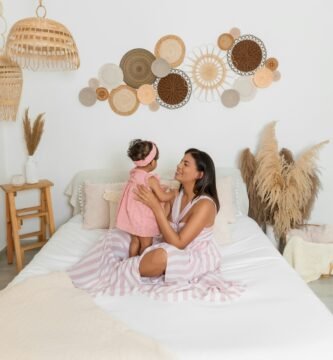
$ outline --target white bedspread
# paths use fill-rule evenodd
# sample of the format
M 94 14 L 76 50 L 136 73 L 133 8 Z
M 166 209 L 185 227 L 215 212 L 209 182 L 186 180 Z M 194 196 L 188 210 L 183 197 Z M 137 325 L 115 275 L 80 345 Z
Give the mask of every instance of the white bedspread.
M 157 301 L 141 296 L 113 297 L 101 296 L 95 299 L 96 303 L 115 317 L 125 322 L 129 327 L 155 339 L 178 355 L 180 359 L 271 360 L 298 360 L 312 360 L 321 356 L 329 358 L 332 350 L 333 322 L 332 315 L 273 246 L 270 241 L 261 231 L 255 222 L 246 217 L 239 217 L 236 223 L 232 225 L 233 242 L 221 247 L 225 277 L 232 280 L 239 280 L 246 284 L 247 288 L 240 298 L 234 301 L 216 305 L 205 303 L 185 302 L 177 304 Z M 60 228 L 53 237 L 35 257 L 31 263 L 15 278 L 14 283 L 35 275 L 55 271 L 64 270 L 79 259 L 98 239 L 102 232 L 81 229 L 81 216 L 76 216 Z

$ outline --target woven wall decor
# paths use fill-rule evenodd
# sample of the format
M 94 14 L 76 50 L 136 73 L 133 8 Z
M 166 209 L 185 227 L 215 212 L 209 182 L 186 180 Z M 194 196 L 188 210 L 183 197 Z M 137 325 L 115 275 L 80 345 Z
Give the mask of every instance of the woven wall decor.
M 229 33 L 224 33 L 220 35 L 218 39 L 218 45 L 221 50 L 229 50 L 232 46 L 234 42 L 234 37 Z
M 256 95 L 257 91 L 257 87 L 255 85 L 251 76 L 241 76 L 236 79 L 233 84 L 232 88 L 238 92 L 241 101 L 249 101 L 253 99 Z
M 244 35 L 237 38 L 234 43 L 232 47 L 228 52 L 227 57 L 229 65 L 234 71 L 240 75 L 251 75 L 255 73 L 255 70 L 264 65 L 266 60 L 267 54 L 265 46 L 262 41 L 258 38 L 252 35 Z
M 272 57 L 272 58 L 267 59 L 265 63 L 265 66 L 272 71 L 275 71 L 278 67 L 278 61 L 277 59 Z
M 90 87 L 95 90 L 100 86 L 100 83 L 98 79 L 96 78 L 93 78 L 89 79 L 88 83 L 89 87 Z
M 154 53 L 157 58 L 161 58 L 165 60 L 169 63 L 171 67 L 177 67 L 183 62 L 185 55 L 185 45 L 183 41 L 179 36 L 173 35 L 166 35 L 160 39 L 157 43 L 155 47 Z
M 186 73 L 178 69 L 172 69 L 169 75 L 163 78 L 159 78 L 155 81 L 154 86 L 157 92 L 157 101 L 160 105 L 169 109 L 176 109 L 185 105 L 189 100 L 191 95 L 192 89 L 190 78 L 186 74 Z
M 156 96 L 156 91 L 153 86 L 154 85 L 147 84 L 143 84 L 145 85 L 141 85 L 137 90 L 137 97 L 141 104 L 146 105 L 148 105 L 154 102 L 155 102 Z
M 46 18 L 46 9 L 42 3 L 42 0 L 39 0 L 39 4 L 36 10 L 36 17 L 22 19 L 16 22 L 12 27 L 8 35 L 6 46 L 6 51 L 8 56 L 22 67 L 32 70 L 75 70 L 79 68 L 80 62 L 79 56 L 75 41 L 67 28 L 59 22 Z
M 193 91 L 194 96 L 200 100 L 208 101 L 219 100 L 226 108 L 233 108 L 242 102 L 253 100 L 260 89 L 266 88 L 281 78 L 281 73 L 277 70 L 279 65 L 278 60 L 274 57 L 267 58 L 267 51 L 263 41 L 253 35 L 242 35 L 239 28 L 234 27 L 228 32 L 224 32 L 217 37 L 217 46 L 207 45 L 196 48 L 189 54 L 184 65 L 184 70 L 174 68 L 183 62 L 185 54 L 185 44 L 179 36 L 173 35 L 166 35 L 158 40 L 153 53 L 143 48 L 136 48 L 128 51 L 122 56 L 119 66 L 115 64 L 106 64 L 101 67 L 98 74 L 98 79 L 90 78 L 88 85 L 96 94 L 96 98 L 100 100 L 108 99 L 112 110 L 117 114 L 125 116 L 133 114 L 141 104 L 146 106 L 152 111 L 157 111 L 161 106 L 167 109 L 177 109 L 187 104 Z M 109 96 L 107 90 L 112 90 Z
M 79 93 L 79 100 L 82 105 L 89 107 L 95 104 L 97 99 L 97 95 L 95 89 L 94 89 L 90 87 L 84 87 Z
M 136 94 L 136 90 L 127 85 L 121 85 L 117 88 L 112 90 L 109 97 L 109 104 L 112 110 L 116 113 L 123 116 L 127 116 L 133 114 L 137 109 L 139 105 L 139 102 Z
M 156 77 L 151 71 L 151 67 L 156 57 L 146 49 L 138 48 L 129 51 L 123 56 L 120 62 L 120 66 L 123 72 L 124 76 L 124 82 L 128 85 L 136 89 L 144 84 L 151 84 L 155 81 Z
M 234 80 L 229 88 L 224 90 L 221 97 L 222 104 L 227 107 L 232 107 L 237 106 L 239 102 L 252 100 L 257 95 L 257 88 L 265 88 L 271 85 L 273 81 L 278 81 L 280 78 L 280 73 L 277 69 L 279 64 L 277 59 L 273 57 L 267 58 L 267 51 L 263 41 L 253 35 L 241 35 L 239 28 L 232 28 L 228 33 L 224 33 L 220 35 L 217 42 L 220 49 L 226 51 L 227 62 L 230 69 L 233 74 Z M 235 96 L 235 91 L 239 95 Z M 233 89 L 233 92 L 228 91 Z
M 167 76 L 170 72 L 171 68 L 171 65 L 165 60 L 161 58 L 157 58 L 159 59 L 154 60 L 151 66 L 151 69 L 153 73 L 156 77 L 163 77 Z
M 17 113 L 21 96 L 23 81 L 22 71 L 18 64 L 13 61 L 7 56 L 4 54 L 5 38 L 5 34 L 7 30 L 7 26 L 5 18 L 3 16 L 3 8 L 0 1 L 0 29 L 2 29 L 0 35 L 0 120 L 16 120 Z
M 104 87 L 98 87 L 96 90 L 97 99 L 101 101 L 104 101 L 108 99 L 109 95 L 109 90 Z
M 148 106 L 150 110 L 150 111 L 155 112 L 159 110 L 160 106 L 158 102 L 156 101 L 152 102 L 154 103 L 149 104 L 149 106 Z
M 239 92 L 233 89 L 227 89 L 229 90 L 225 90 L 221 96 L 221 100 L 224 106 L 231 108 L 237 106 L 240 100 L 240 96 Z
M 116 64 L 109 63 L 102 65 L 98 72 L 98 79 L 100 84 L 110 90 L 111 90 L 119 86 L 123 81 L 124 75 L 122 69 Z
M 199 48 L 194 49 L 188 57 L 188 61 L 186 63 L 186 69 L 189 74 L 192 81 L 194 90 L 193 89 L 194 96 L 201 100 L 208 101 L 212 101 L 220 98 L 222 92 L 226 84 L 230 84 L 230 73 L 228 65 L 221 51 L 217 48 L 213 46 L 204 46 Z

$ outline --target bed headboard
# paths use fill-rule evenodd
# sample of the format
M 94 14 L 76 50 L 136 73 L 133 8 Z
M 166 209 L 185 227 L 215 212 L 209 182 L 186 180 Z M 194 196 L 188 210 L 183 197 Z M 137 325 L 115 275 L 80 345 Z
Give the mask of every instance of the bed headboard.
M 95 183 L 106 183 L 127 181 L 128 176 L 128 172 L 116 173 L 109 169 L 92 169 L 81 171 L 75 174 L 72 180 L 65 190 L 65 193 L 69 198 L 70 203 L 73 208 L 73 215 L 80 213 L 80 197 L 82 185 L 86 182 Z M 237 211 L 237 215 L 247 215 L 249 204 L 247 193 L 246 186 L 241 176 L 240 170 L 236 168 L 220 167 L 216 167 L 216 173 L 217 183 L 221 177 L 231 176 L 233 179 L 234 201 Z M 173 179 L 174 169 L 172 170 L 160 173 L 161 178 L 168 179 Z

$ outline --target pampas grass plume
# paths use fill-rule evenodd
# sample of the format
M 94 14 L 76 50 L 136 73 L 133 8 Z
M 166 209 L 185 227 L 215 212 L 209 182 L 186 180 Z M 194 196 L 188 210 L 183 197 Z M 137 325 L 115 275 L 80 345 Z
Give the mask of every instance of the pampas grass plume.
M 31 157 L 34 154 L 40 142 L 44 127 L 44 113 L 39 114 L 33 123 L 33 125 L 31 125 L 31 121 L 28 114 L 29 110 L 28 107 L 25 111 L 24 118 L 23 117 L 24 136 L 28 153 Z

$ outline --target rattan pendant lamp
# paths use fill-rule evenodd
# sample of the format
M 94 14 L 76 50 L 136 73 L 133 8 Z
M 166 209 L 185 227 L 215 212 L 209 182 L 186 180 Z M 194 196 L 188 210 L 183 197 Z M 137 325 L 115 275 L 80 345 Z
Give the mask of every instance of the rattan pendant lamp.
M 1 0 L 0 1 L 0 120 L 16 120 L 16 117 L 20 100 L 22 89 L 23 80 L 21 68 L 5 54 L 4 50 L 5 44 L 5 35 L 7 27 L 5 19 L 3 15 L 3 9 Z
M 36 10 L 36 17 L 22 19 L 16 22 L 12 27 L 8 35 L 6 46 L 7 53 L 10 58 L 18 63 L 22 68 L 26 68 L 32 70 L 53 70 L 57 71 L 66 70 L 75 70 L 79 68 L 80 62 L 78 51 L 74 40 L 68 29 L 63 25 L 53 20 L 46 18 L 46 9 L 41 0 L 40 0 Z

